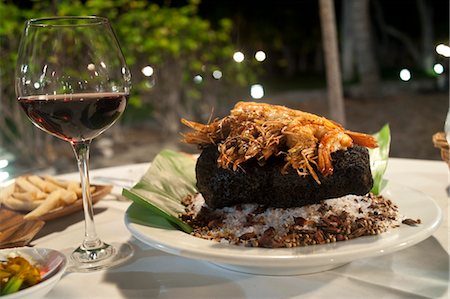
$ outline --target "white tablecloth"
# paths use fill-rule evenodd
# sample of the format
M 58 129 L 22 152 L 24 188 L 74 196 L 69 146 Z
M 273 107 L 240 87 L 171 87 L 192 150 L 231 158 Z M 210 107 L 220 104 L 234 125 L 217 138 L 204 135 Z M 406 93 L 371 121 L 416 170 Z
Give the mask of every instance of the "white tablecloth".
M 124 225 L 124 213 L 130 202 L 120 201 L 120 197 L 111 196 L 101 201 L 95 206 L 97 231 L 102 239 L 109 242 L 119 241 L 130 241 L 135 248 L 135 256 L 125 264 L 112 269 L 90 273 L 67 273 L 46 298 L 201 298 L 449 298 L 449 251 L 448 200 L 446 189 L 448 182 L 448 171 L 445 162 L 403 159 L 390 159 L 386 175 L 387 179 L 421 191 L 434 198 L 443 211 L 444 219 L 441 226 L 432 236 L 416 245 L 398 252 L 379 257 L 359 260 L 327 272 L 297 276 L 263 276 L 244 274 L 223 269 L 209 263 L 171 255 L 152 248 L 134 239 Z M 83 237 L 83 214 L 77 213 L 48 223 L 33 242 L 33 246 L 44 247 L 62 250 L 79 245 Z M 137 164 L 91 171 L 92 182 L 103 176 L 121 178 L 120 184 L 128 184 L 139 179 L 146 170 L 149 164 Z M 121 188 L 116 187 L 113 191 L 120 195 Z

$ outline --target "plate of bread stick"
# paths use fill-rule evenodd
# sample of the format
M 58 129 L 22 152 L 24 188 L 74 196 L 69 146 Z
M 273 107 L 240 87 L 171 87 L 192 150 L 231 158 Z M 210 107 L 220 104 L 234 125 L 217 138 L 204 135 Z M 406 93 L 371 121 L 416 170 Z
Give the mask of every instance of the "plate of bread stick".
M 80 182 L 61 180 L 52 176 L 26 175 L 18 177 L 11 183 L 1 187 L 0 198 L 0 207 L 19 212 L 23 214 L 23 220 L 37 220 L 48 221 L 82 210 L 82 191 Z M 91 196 L 93 204 L 111 192 L 112 185 L 91 185 Z

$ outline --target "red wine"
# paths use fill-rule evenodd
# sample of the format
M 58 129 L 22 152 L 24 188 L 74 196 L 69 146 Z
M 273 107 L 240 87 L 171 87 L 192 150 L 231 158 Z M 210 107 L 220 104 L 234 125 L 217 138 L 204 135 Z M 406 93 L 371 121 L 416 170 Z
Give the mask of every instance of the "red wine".
M 125 110 L 128 94 L 127 93 L 89 93 L 54 95 L 43 95 L 24 97 L 19 97 L 18 101 L 27 115 L 34 124 L 41 129 L 55 136 L 71 142 L 83 141 L 92 139 L 99 135 L 113 124 Z

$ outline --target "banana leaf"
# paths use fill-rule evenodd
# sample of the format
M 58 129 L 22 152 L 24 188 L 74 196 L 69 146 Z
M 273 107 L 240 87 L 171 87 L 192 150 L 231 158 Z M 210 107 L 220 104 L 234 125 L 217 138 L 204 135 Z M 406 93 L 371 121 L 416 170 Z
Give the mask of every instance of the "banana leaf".
M 155 158 L 150 167 L 138 183 L 129 190 L 123 188 L 122 195 L 132 200 L 134 206 L 129 209 L 129 215 L 133 220 L 138 221 L 144 224 L 155 220 L 153 216 L 139 211 L 146 208 L 151 214 L 161 216 L 177 227 L 188 233 L 192 231 L 191 227 L 180 219 L 178 215 L 184 211 L 184 206 L 180 201 L 188 195 L 194 195 L 197 191 L 196 187 L 195 166 L 196 160 L 193 156 L 169 150 L 162 150 Z
M 377 140 L 378 143 L 378 147 L 374 149 L 369 149 L 372 176 L 374 181 L 373 186 L 371 192 L 377 195 L 380 194 L 385 185 L 387 181 L 383 179 L 384 174 L 387 167 L 389 155 L 390 145 L 391 139 L 389 123 L 380 128 L 382 129 L 373 135 Z

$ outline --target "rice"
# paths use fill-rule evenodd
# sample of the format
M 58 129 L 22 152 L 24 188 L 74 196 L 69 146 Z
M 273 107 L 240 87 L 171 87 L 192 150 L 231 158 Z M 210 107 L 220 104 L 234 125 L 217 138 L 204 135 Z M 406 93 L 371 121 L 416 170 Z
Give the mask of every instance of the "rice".
M 243 246 L 276 248 L 283 247 L 294 247 L 329 243 L 347 240 L 363 236 L 380 234 L 392 228 L 398 227 L 402 222 L 397 206 L 388 199 L 370 193 L 364 196 L 349 195 L 337 198 L 322 201 L 316 204 L 293 208 L 275 208 L 267 207 L 256 204 L 245 204 L 213 210 L 206 205 L 201 194 L 187 197 L 183 202 L 187 209 L 180 217 L 194 228 L 193 236 L 218 242 Z

